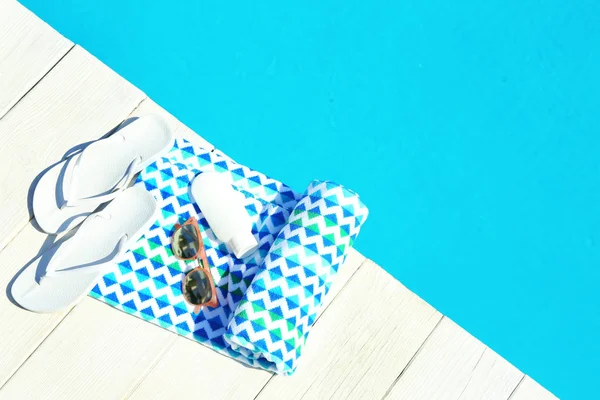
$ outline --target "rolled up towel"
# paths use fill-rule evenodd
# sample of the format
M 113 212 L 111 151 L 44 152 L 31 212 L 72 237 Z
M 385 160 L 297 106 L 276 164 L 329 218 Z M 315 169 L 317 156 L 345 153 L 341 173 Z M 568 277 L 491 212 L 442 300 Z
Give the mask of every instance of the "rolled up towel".
M 355 193 L 335 183 L 326 181 L 313 181 L 292 212 L 288 222 L 279 233 L 252 282 L 235 311 L 223 337 L 234 349 L 267 368 L 286 375 L 292 374 L 295 370 L 308 334 L 318 315 L 324 300 L 346 256 L 368 215 L 368 210 Z

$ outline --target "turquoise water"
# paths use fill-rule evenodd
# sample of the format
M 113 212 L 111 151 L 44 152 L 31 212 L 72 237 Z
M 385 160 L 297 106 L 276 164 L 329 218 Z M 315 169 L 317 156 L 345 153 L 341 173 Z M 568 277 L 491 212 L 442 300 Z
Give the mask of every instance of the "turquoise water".
M 431 0 L 302 2 L 240 2 L 226 6 L 204 1 L 127 1 L 23 0 L 24 4 L 73 41 L 79 43 L 200 134 L 235 159 L 303 190 L 312 178 L 334 179 L 359 192 L 372 211 L 356 246 L 418 294 L 562 398 L 600 397 L 597 362 L 600 357 L 600 120 L 600 4 L 596 1 L 469 0 L 457 2 Z

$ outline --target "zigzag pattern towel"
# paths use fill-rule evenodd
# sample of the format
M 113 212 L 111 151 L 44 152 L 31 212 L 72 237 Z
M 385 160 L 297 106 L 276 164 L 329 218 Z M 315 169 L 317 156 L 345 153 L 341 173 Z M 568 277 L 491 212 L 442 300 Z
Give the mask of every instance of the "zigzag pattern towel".
M 104 276 L 89 295 L 114 307 L 201 343 L 244 363 L 279 373 L 291 373 L 295 368 L 304 342 L 330 284 L 367 215 L 367 210 L 354 194 L 334 184 L 326 182 L 313 182 L 304 197 L 285 185 L 213 152 L 195 147 L 183 139 L 177 139 L 172 151 L 141 172 L 136 185 L 142 185 L 154 195 L 161 210 L 159 218 L 136 244 L 122 256 L 114 270 Z M 244 195 L 246 208 L 253 221 L 253 233 L 259 242 L 259 249 L 249 257 L 239 260 L 231 255 L 225 245 L 216 238 L 199 209 L 190 199 L 189 186 L 194 176 L 207 171 L 214 171 L 229 175 L 234 182 L 234 188 Z M 205 308 L 196 316 L 181 295 L 181 282 L 185 274 L 194 264 L 188 265 L 172 256 L 170 240 L 175 224 L 186 220 L 191 216 L 196 216 L 200 224 L 220 306 L 215 309 Z
M 369 213 L 356 194 L 334 183 L 313 181 L 295 208 L 287 223 L 278 235 L 245 296 L 238 306 L 224 338 L 248 358 L 264 358 L 273 364 L 278 372 L 289 375 L 295 370 L 309 331 L 316 319 L 323 301 L 347 253 Z

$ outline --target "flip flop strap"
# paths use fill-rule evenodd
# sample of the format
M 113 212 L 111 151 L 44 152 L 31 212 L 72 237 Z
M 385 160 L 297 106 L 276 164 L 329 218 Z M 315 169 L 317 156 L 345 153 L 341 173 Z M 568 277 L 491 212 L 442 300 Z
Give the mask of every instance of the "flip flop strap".
M 69 182 L 63 193 L 64 202 L 61 208 L 90 205 L 99 205 L 111 201 L 122 191 L 126 188 L 128 183 L 136 172 L 137 168 L 141 161 L 141 157 L 137 156 L 129 165 L 124 176 L 120 179 L 110 192 L 104 194 L 82 198 L 74 198 L 73 193 L 77 174 L 77 170 L 81 159 L 81 153 L 71 169 L 70 177 L 66 177 L 65 182 Z
M 63 269 L 56 269 L 58 265 L 62 262 L 65 256 L 54 256 L 48 264 L 44 275 L 41 277 L 40 282 L 46 277 L 55 277 L 64 274 L 89 275 L 87 274 L 102 272 L 105 268 L 105 264 L 119 256 L 125 251 L 125 245 L 128 239 L 128 235 L 124 234 L 119 240 L 115 248 L 108 256 L 101 260 L 95 262 L 71 267 Z M 73 244 L 66 242 L 63 249 L 62 254 L 69 254 Z

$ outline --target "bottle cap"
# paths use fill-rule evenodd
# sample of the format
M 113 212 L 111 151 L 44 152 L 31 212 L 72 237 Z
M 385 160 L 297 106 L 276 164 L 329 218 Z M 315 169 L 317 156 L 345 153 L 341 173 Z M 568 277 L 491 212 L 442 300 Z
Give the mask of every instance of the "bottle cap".
M 258 248 L 258 243 L 250 231 L 246 233 L 239 234 L 231 238 L 228 243 L 229 248 L 234 252 L 236 258 L 241 259 L 249 255 L 253 252 Z

